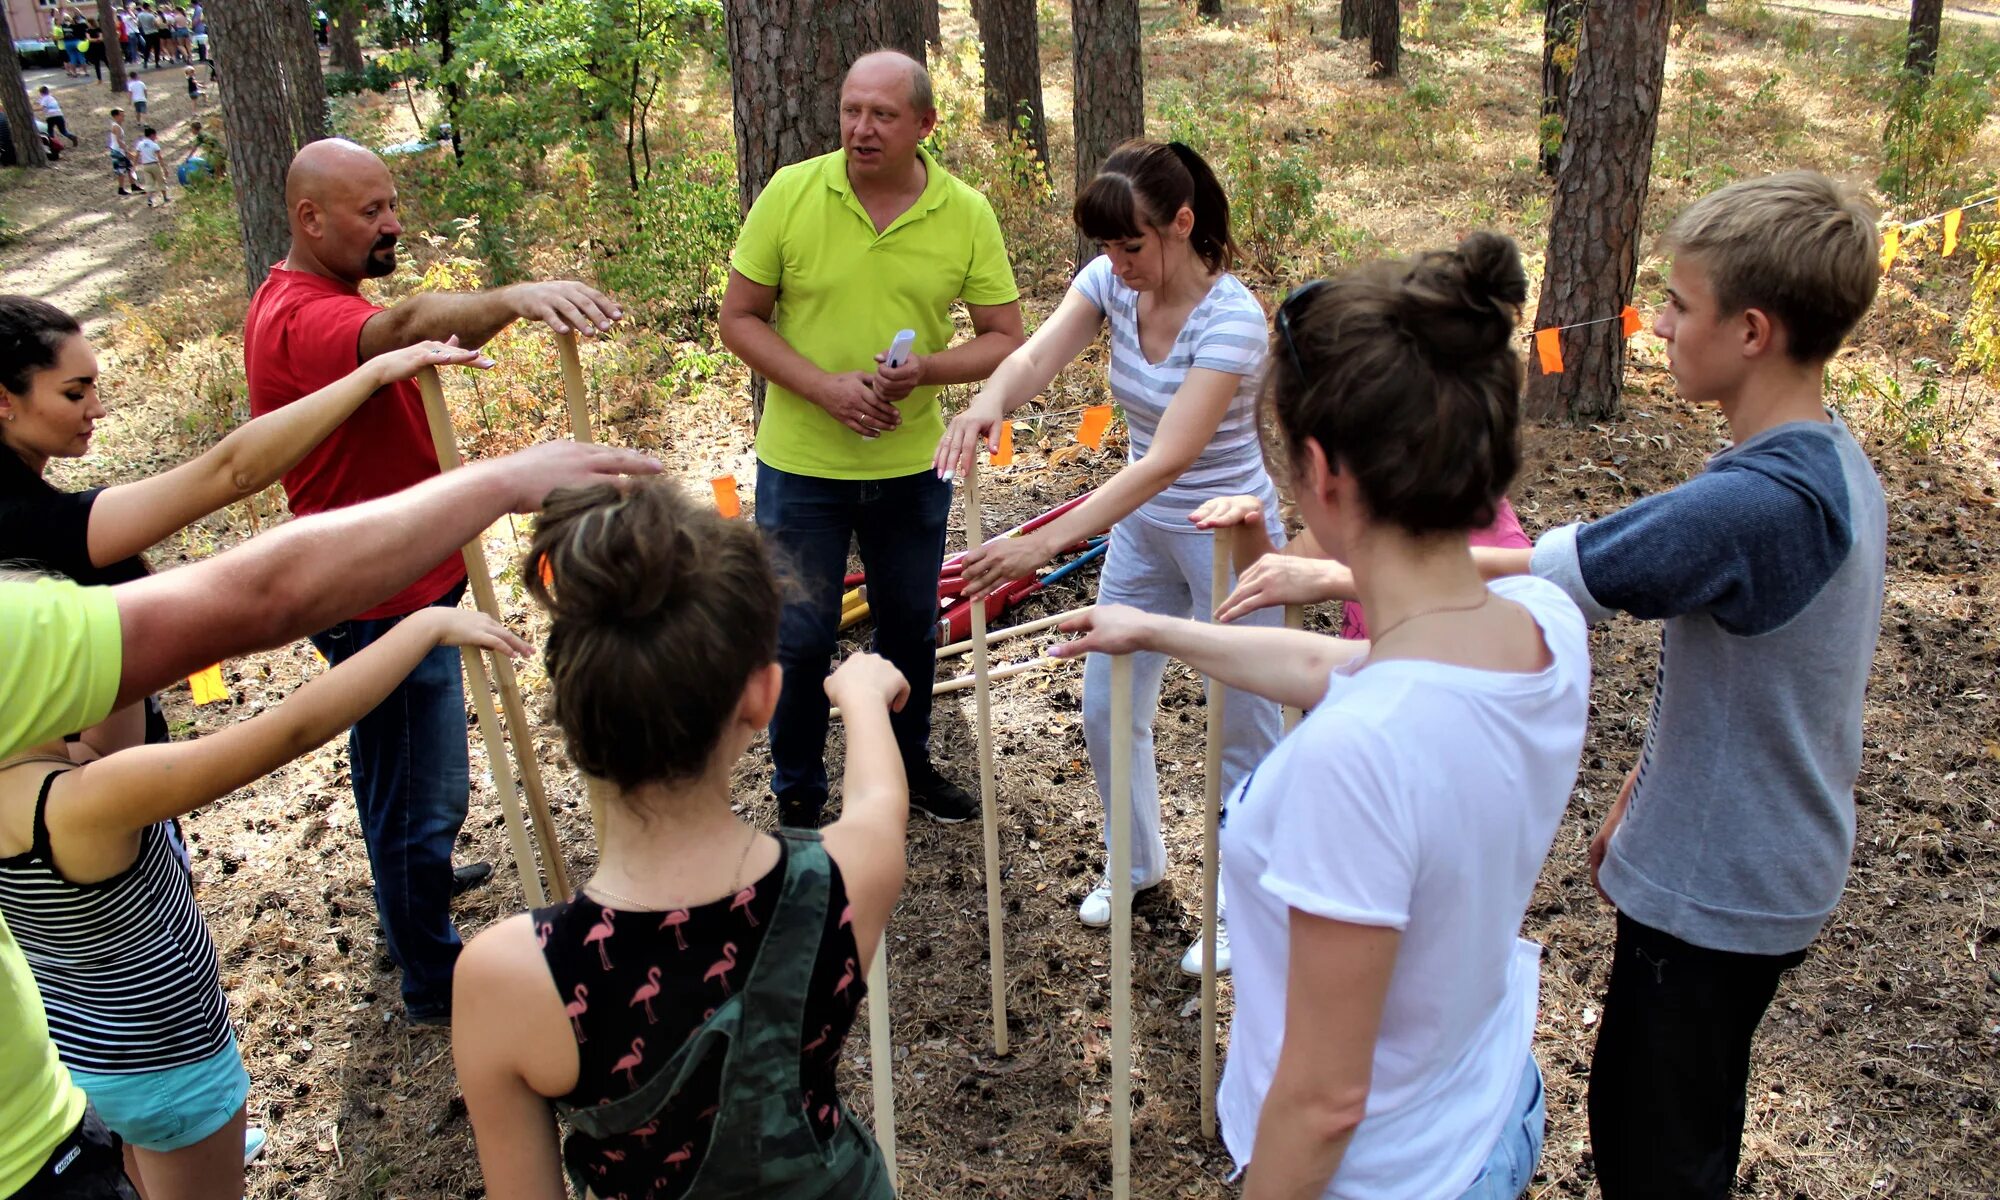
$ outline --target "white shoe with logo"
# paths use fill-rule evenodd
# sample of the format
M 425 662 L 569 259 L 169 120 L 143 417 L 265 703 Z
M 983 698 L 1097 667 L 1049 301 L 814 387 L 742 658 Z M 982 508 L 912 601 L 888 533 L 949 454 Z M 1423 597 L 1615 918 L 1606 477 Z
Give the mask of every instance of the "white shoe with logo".
M 1080 904 L 1078 914 L 1080 922 L 1087 927 L 1098 928 L 1108 927 L 1111 922 L 1112 910 L 1112 888 L 1108 878 L 1100 878 L 1099 882 Z M 1158 880 L 1134 888 L 1135 895 L 1139 892 L 1158 885 Z
M 1198 977 L 1203 974 L 1203 954 L 1204 942 L 1202 937 L 1197 936 L 1181 958 L 1179 966 L 1182 973 L 1189 976 Z M 1231 958 L 1227 921 L 1219 921 L 1216 928 L 1216 973 L 1220 975 L 1230 972 Z

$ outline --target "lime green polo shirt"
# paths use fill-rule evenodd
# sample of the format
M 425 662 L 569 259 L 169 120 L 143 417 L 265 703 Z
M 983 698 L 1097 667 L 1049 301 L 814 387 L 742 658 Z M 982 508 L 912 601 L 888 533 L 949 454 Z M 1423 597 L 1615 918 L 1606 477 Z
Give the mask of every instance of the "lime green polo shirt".
M 794 350 L 828 373 L 873 369 L 900 329 L 916 331 L 915 353 L 928 356 L 948 348 L 954 334 L 951 303 L 985 306 L 1013 303 L 1019 295 L 996 218 L 988 201 L 919 149 L 927 174 L 926 189 L 912 207 L 879 234 L 848 180 L 844 149 L 786 167 L 776 173 L 747 214 L 730 262 L 733 269 L 755 283 L 779 289 L 771 325 Z M 885 479 L 929 470 L 944 429 L 937 386 L 919 387 L 897 405 L 903 417 L 897 428 L 871 439 L 860 436 L 803 396 L 771 384 L 755 442 L 759 461 L 791 473 L 831 479 Z
M 0 755 L 93 725 L 111 711 L 122 671 L 122 643 L 117 607 L 110 589 L 41 578 L 32 582 L 0 582 Z M 86 1100 L 60 1061 L 48 1035 L 45 1012 L 28 965 L 6 925 L 0 919 L 0 1196 L 11 1195 L 29 1181 L 82 1117 Z

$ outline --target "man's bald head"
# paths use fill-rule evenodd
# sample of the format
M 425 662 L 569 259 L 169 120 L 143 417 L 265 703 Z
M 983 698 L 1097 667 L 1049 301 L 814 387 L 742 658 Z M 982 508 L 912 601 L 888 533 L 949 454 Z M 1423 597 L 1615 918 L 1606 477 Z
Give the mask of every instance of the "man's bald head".
M 396 215 L 396 186 L 386 164 L 370 150 L 346 139 L 325 139 L 308 144 L 297 153 L 286 175 L 286 198 L 295 267 L 302 256 L 316 262 L 324 274 L 349 282 L 392 274 L 396 265 L 395 250 L 402 227 Z
M 884 49 L 865 54 L 853 63 L 843 81 L 843 94 L 850 83 L 863 82 L 874 85 L 899 77 L 905 84 L 910 104 L 915 113 L 920 115 L 936 110 L 930 74 L 922 63 L 899 51 Z

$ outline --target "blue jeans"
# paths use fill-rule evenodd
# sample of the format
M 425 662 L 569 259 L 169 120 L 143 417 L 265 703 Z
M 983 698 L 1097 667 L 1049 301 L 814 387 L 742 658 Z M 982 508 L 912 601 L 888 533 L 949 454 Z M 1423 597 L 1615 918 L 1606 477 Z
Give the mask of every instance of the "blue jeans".
M 372 874 L 375 900 L 389 955 L 402 972 L 402 993 L 411 1017 L 432 1018 L 450 1014 L 452 973 L 462 944 L 450 916 L 453 844 L 468 812 L 469 770 L 466 715 L 460 651 L 452 646 L 435 648 L 387 698 L 350 729 L 351 776 Z M 401 618 L 345 621 L 310 639 L 335 667 L 385 635 Z M 456 607 L 465 589 L 463 582 L 436 604 Z
M 1541 1075 L 1531 1053 L 1520 1079 L 1508 1118 L 1482 1172 L 1459 1200 L 1515 1200 L 1524 1194 L 1533 1178 L 1543 1144 L 1545 1125 L 1545 1097 Z
M 783 801 L 817 811 L 827 795 L 825 744 L 830 708 L 823 687 L 836 643 L 850 539 L 858 543 L 875 630 L 874 649 L 902 672 L 912 687 L 907 704 L 890 719 L 906 766 L 927 762 L 935 662 L 938 584 L 952 487 L 930 472 L 879 480 L 837 480 L 792 474 L 759 462 L 756 486 L 756 523 L 775 551 L 790 586 L 779 626 L 779 661 L 784 672 L 781 695 L 770 729 L 774 773 L 773 792 Z

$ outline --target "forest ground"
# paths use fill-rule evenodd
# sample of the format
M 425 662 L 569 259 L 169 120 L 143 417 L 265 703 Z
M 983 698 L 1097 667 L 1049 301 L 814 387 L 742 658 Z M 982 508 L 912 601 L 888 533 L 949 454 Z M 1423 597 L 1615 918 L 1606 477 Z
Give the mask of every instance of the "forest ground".
M 1993 699 L 2000 635 L 1990 598 L 2000 593 L 2000 433 L 1990 388 L 1950 369 L 1952 322 L 1967 304 L 1967 265 L 1930 254 L 1899 267 L 1835 374 L 1834 398 L 1874 455 L 1890 503 L 1889 593 L 1867 704 L 1854 871 L 1839 911 L 1772 1007 L 1757 1045 L 1741 1176 L 1745 1194 L 1823 1199 L 1864 1195 L 1970 1197 L 2000 1194 L 1994 1147 L 2000 1074 L 2000 743 Z M 1075 923 L 1073 906 L 1098 873 L 1100 818 L 1083 752 L 1075 668 L 1055 668 L 995 687 L 1012 1054 L 990 1053 L 979 827 L 912 823 L 909 888 L 890 932 L 899 1162 L 905 1196 L 1107 1196 L 1109 986 L 1104 937 Z M 483 1194 L 445 1036 L 400 1022 L 394 975 L 381 955 L 342 743 L 334 743 L 188 821 L 199 885 L 254 1081 L 250 1112 L 273 1139 L 250 1181 L 254 1198 L 457 1197 Z M 1540 18 L 1480 20 L 1446 2 L 1410 44 L 1404 84 L 1365 83 L 1359 51 L 1330 36 L 1331 4 L 1232 8 L 1213 29 L 1149 4 L 1147 66 L 1153 109 L 1193 99 L 1192 135 L 1302 148 L 1319 177 L 1328 251 L 1275 253 L 1245 274 L 1268 301 L 1303 269 L 1443 243 L 1476 224 L 1509 231 L 1538 268 L 1548 201 L 1532 166 Z M 111 481 L 177 462 L 240 418 L 241 264 L 210 196 L 154 212 L 114 196 L 99 146 L 106 98 L 67 103 L 83 149 L 58 170 L 0 184 L 15 237 L 0 252 L 0 285 L 53 299 L 90 319 L 112 408 L 94 457 L 64 470 L 70 482 Z M 1897 5 L 1830 2 L 1805 19 L 1771 6 L 1715 0 L 1716 16 L 1679 37 L 1672 52 L 1647 230 L 1726 178 L 1808 163 L 1865 185 L 1879 168 L 1881 123 L 1856 98 L 1855 46 L 1881 37 Z M 1528 914 L 1525 933 L 1546 946 L 1537 1050 L 1549 1087 L 1549 1136 L 1532 1195 L 1594 1194 L 1582 1099 L 1613 923 L 1589 885 L 1584 851 L 1639 746 L 1657 657 L 1657 630 L 1623 620 L 1595 632 L 1592 727 L 1574 799 Z M 1197 678 L 1175 668 L 1163 693 L 1157 741 L 1173 864 L 1167 885 L 1140 899 L 1135 937 L 1135 1196 L 1227 1197 L 1228 1157 L 1197 1128 L 1196 987 L 1174 965 L 1198 921 L 1204 711 Z M 1587 427 L 1531 426 L 1513 500 L 1530 532 L 1603 513 L 1690 476 L 1723 440 L 1720 417 L 1675 398 L 1657 339 L 1637 337 L 1621 417 Z M 694 485 L 727 470 L 750 482 L 749 407 L 736 364 L 685 346 L 660 379 L 639 376 L 628 340 L 586 349 L 601 436 L 654 450 Z M 515 330 L 497 344 L 504 370 L 452 390 L 469 457 L 566 431 L 545 335 Z M 988 484 L 989 530 L 1039 512 L 1115 470 L 1123 445 L 1086 452 L 1058 420 L 1020 430 L 1017 464 Z M 227 665 L 232 703 L 195 709 L 184 686 L 165 698 L 185 737 L 254 715 L 319 668 L 305 643 Z M 1054 307 L 1069 271 L 1062 185 L 1040 207 L 1000 203 L 1033 323 Z M 586 811 L 552 728 L 535 739 L 574 879 L 587 879 L 593 857 Z M 161 568 L 229 545 L 283 513 L 269 495 L 201 525 L 154 553 Z M 948 3 L 940 91 L 958 111 L 976 103 L 976 62 L 963 3 Z M 1043 54 L 1057 179 L 1067 180 L 1068 39 L 1060 22 L 1045 27 Z M 474 737 L 475 797 L 460 856 L 507 862 L 502 820 Z M 971 693 L 940 699 L 935 746 L 948 771 L 974 778 Z M 517 627 L 540 630 L 511 567 L 527 525 L 503 521 L 487 541 Z M 518 879 L 507 869 L 455 910 L 467 935 L 521 907 Z M 468 271 L 457 248 L 412 233 L 411 266 L 389 293 Z M 1945 382 L 1934 436 L 1881 396 L 1929 371 Z M 379 145 L 413 129 L 399 100 L 346 105 L 343 121 Z M 1046 407 L 1059 412 L 1102 393 L 1102 365 L 1091 361 L 1060 378 Z M 684 105 L 711 134 L 727 125 L 727 91 L 710 79 Z M 761 749 L 738 772 L 743 811 L 769 824 Z M 187 105 L 160 74 L 154 108 L 172 149 Z M 1088 577 L 1037 599 L 1021 620 L 1089 601 Z M 1990 121 L 1965 163 L 1968 187 L 2000 164 Z M 868 1110 L 866 1037 L 848 1044 L 848 1094 Z M 1985 0 L 1950 6 L 1949 41 L 2000 11 Z M 1267 84 L 1235 126 L 1212 114 L 1239 101 L 1225 77 Z M 534 260 L 545 272 L 589 269 L 551 238 Z M 991 163 L 963 136 L 952 164 L 972 179 Z M 1663 262 L 1645 259 L 1640 304 L 1658 301 Z

